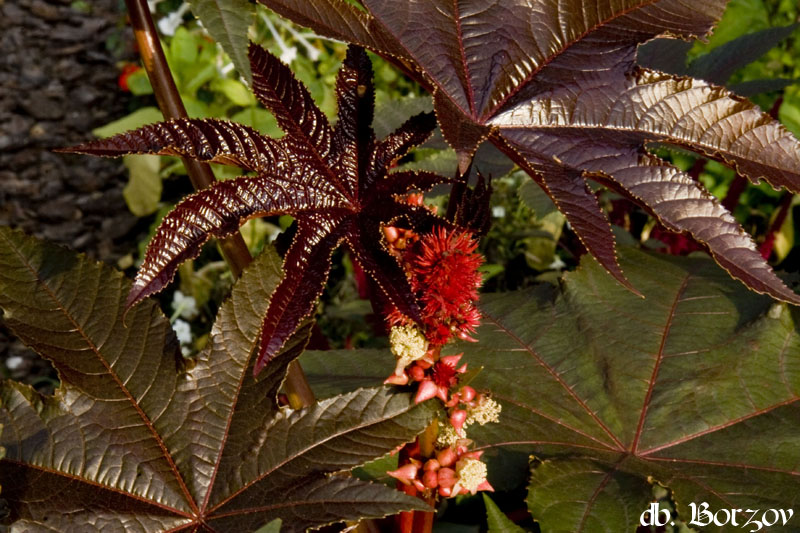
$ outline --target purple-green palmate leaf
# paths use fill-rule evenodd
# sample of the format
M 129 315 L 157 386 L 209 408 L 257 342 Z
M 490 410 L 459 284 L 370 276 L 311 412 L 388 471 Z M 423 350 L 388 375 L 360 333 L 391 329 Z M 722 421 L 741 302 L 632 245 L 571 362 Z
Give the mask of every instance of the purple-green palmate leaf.
M 640 517 L 652 500 L 652 482 L 670 488 L 681 519 L 690 520 L 689 502 L 708 502 L 710 509 L 795 509 L 795 515 L 786 528 L 770 527 L 769 531 L 795 531 L 800 494 L 800 461 L 797 444 L 800 432 L 800 310 L 745 289 L 706 257 L 673 257 L 623 248 L 619 261 L 646 299 L 638 298 L 615 283 L 598 263 L 586 257 L 577 272 L 568 273 L 559 288 L 547 285 L 520 292 L 482 295 L 480 307 L 483 316 L 477 343 L 460 343 L 454 347 L 472 367 L 483 367 L 469 385 L 488 392 L 503 405 L 499 424 L 469 425 L 466 435 L 485 451 L 490 483 L 498 490 L 509 490 L 526 481 L 531 454 L 537 458 L 530 473 L 528 505 L 543 532 L 610 533 L 636 530 Z M 304 353 L 300 360 L 316 393 L 325 397 L 353 386 L 369 386 L 381 381 L 380 365 L 392 355 L 374 350 Z M 738 526 L 708 530 L 741 532 L 742 514 Z
M 446 222 L 426 209 L 406 204 L 400 196 L 413 189 L 424 190 L 452 180 L 428 172 L 387 173 L 393 163 L 415 145 L 426 140 L 436 125 L 432 113 L 414 116 L 384 140 L 376 139 L 371 126 L 374 102 L 371 63 L 362 48 L 350 47 L 337 81 L 339 119 L 333 128 L 291 71 L 274 56 L 254 44 L 249 48 L 255 96 L 271 111 L 286 134 L 279 140 L 268 138 L 245 126 L 218 120 L 172 120 L 65 150 L 103 156 L 137 153 L 169 154 L 238 166 L 256 175 L 218 183 L 183 200 L 164 218 L 149 246 L 127 302 L 128 307 L 163 289 L 171 281 L 180 263 L 197 256 L 208 238 L 229 236 L 250 217 L 290 214 L 297 220 L 298 230 L 285 261 L 285 274 L 263 319 L 256 374 L 276 355 L 301 322 L 312 313 L 327 278 L 333 251 L 342 243 L 349 249 L 353 257 L 375 281 L 390 302 L 412 319 L 418 318 L 418 306 L 402 268 L 381 243 L 383 224 L 407 224 L 421 231 Z
M 800 193 L 800 143 L 782 126 L 748 102 L 706 82 L 639 69 L 635 64 L 636 46 L 661 35 L 689 39 L 707 34 L 721 15 L 726 1 L 710 0 L 689 3 L 682 0 L 565 0 L 516 0 L 488 3 L 482 0 L 363 0 L 363 9 L 329 0 L 310 0 L 302 10 L 287 8 L 285 0 L 258 0 L 279 13 L 322 34 L 330 35 L 329 21 L 336 17 L 360 22 L 339 27 L 335 37 L 363 44 L 404 68 L 434 94 L 435 111 L 445 138 L 457 150 L 463 170 L 480 142 L 488 138 L 521 167 L 551 196 L 587 249 L 620 283 L 632 289 L 618 265 L 609 221 L 584 181 L 594 178 L 630 196 L 672 230 L 685 233 L 702 243 L 726 270 L 752 288 L 797 305 L 800 299 L 775 276 L 748 236 L 700 185 L 675 184 L 686 179 L 645 153 L 648 143 L 672 143 L 729 165 L 748 178 Z M 665 180 L 658 192 L 640 185 L 657 174 Z M 368 41 L 361 30 L 366 27 L 378 27 L 381 38 Z
M 306 322 L 256 380 L 252 373 L 261 319 L 281 275 L 280 260 L 271 249 L 254 260 L 234 287 L 232 297 L 223 304 L 206 348 L 194 360 L 184 362 L 168 321 L 151 300 L 134 307 L 123 317 L 130 281 L 107 266 L 7 228 L 0 228 L 0 306 L 5 324 L 28 345 L 53 362 L 62 381 L 54 396 L 42 396 L 27 386 L 11 381 L 0 382 L 0 446 L 8 451 L 0 461 L 0 484 L 11 513 L 1 522 L 26 531 L 191 532 L 252 531 L 277 517 L 283 520 L 283 531 L 299 531 L 338 521 L 422 508 L 421 502 L 391 489 L 329 474 L 344 471 L 381 456 L 411 439 L 427 425 L 437 409 L 434 405 L 414 405 L 412 397 L 377 387 L 334 397 L 302 410 L 279 409 L 275 400 L 289 363 L 303 350 L 311 328 Z

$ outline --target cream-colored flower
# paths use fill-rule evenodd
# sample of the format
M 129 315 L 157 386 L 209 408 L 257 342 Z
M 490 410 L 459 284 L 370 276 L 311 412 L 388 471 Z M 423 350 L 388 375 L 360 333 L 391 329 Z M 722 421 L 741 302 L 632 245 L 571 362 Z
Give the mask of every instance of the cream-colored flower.
M 476 423 L 480 425 L 484 425 L 491 422 L 499 422 L 499 416 L 503 407 L 499 403 L 486 396 L 482 396 L 480 400 L 476 402 L 476 405 L 468 409 L 468 415 L 464 425 L 466 427 L 471 424 Z
M 439 421 L 438 426 L 439 424 L 438 432 L 435 444 L 437 447 L 442 449 L 456 445 L 459 440 L 466 438 L 466 433 L 463 429 L 457 430 L 450 424 L 445 422 Z
M 404 368 L 413 362 L 424 357 L 428 348 L 427 340 L 421 332 L 413 326 L 408 325 L 406 326 L 395 326 L 391 328 L 389 338 L 392 352 L 398 360 L 395 372 L 398 375 L 402 374 Z
M 459 478 L 458 482 L 453 487 L 452 493 L 456 495 L 461 487 L 470 493 L 475 494 L 479 486 L 486 481 L 487 473 L 487 465 L 478 459 L 470 458 L 463 458 L 456 463 L 456 472 Z

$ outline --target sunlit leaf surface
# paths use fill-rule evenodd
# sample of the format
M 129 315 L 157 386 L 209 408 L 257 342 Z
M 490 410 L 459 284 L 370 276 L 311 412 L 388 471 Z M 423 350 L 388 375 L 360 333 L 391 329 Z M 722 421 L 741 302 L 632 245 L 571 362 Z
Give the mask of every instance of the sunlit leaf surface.
M 529 485 L 528 506 L 544 532 L 616 533 L 635 530 L 652 497 L 651 481 L 672 489 L 681 519 L 690 520 L 689 502 L 707 502 L 710 509 L 796 509 L 800 502 L 800 472 L 797 449 L 800 431 L 800 310 L 746 290 L 705 257 L 678 258 L 625 249 L 619 260 L 646 298 L 639 298 L 615 283 L 598 263 L 586 258 L 577 272 L 567 274 L 561 290 L 547 284 L 521 292 L 482 295 L 480 307 L 484 317 L 477 333 L 478 343 L 460 343 L 447 348 L 447 353 L 462 353 L 470 369 L 483 368 L 469 385 L 488 392 L 503 405 L 499 424 L 469 427 L 467 433 L 488 460 L 489 480 L 498 491 Z M 332 395 L 355 385 L 367 386 L 380 380 L 380 367 L 392 358 L 388 350 L 345 350 L 332 352 L 306 352 L 301 360 L 319 394 Z M 769 531 L 796 531 L 796 523 L 789 522 L 787 528 Z M 530 477 L 525 473 L 533 457 Z
M 374 98 L 371 64 L 363 49 L 351 47 L 337 78 L 339 121 L 332 127 L 307 90 L 279 59 L 254 44 L 250 48 L 254 93 L 286 133 L 279 141 L 265 136 L 247 126 L 220 120 L 175 119 L 65 150 L 109 157 L 133 153 L 158 153 L 238 166 L 256 174 L 222 182 L 182 200 L 163 220 L 153 237 L 128 299 L 129 307 L 168 285 L 181 263 L 196 256 L 208 238 L 229 236 L 250 217 L 291 214 L 297 223 L 297 233 L 284 261 L 285 276 L 278 285 L 262 323 L 256 374 L 277 354 L 304 319 L 311 314 L 327 279 L 333 251 L 343 243 L 389 301 L 410 318 L 418 318 L 418 306 L 398 261 L 383 247 L 381 226 L 385 224 L 404 224 L 422 231 L 446 222 L 423 206 L 409 205 L 402 196 L 414 190 L 421 191 L 452 180 L 429 172 L 387 172 L 392 165 L 416 145 L 427 139 L 436 124 L 431 112 L 414 116 L 382 140 L 378 140 L 372 129 Z
M 108 267 L 58 247 L 42 244 L 15 231 L 0 227 L 0 306 L 5 324 L 28 345 L 53 362 L 62 381 L 54 396 L 42 396 L 27 386 L 9 380 L 0 384 L 0 445 L 7 453 L 0 461 L 0 484 L 11 513 L 2 522 L 24 531 L 197 532 L 252 531 L 279 517 L 285 531 L 302 531 L 309 527 L 366 516 L 382 516 L 422 506 L 420 501 L 383 486 L 375 486 L 343 476 L 329 477 L 381 456 L 412 438 L 428 424 L 436 409 L 435 405 L 414 405 L 411 397 L 379 386 L 329 398 L 303 410 L 278 409 L 275 398 L 288 364 L 302 351 L 310 330 L 307 325 L 296 333 L 257 380 L 253 378 L 254 350 L 261 319 L 281 275 L 279 258 L 270 250 L 255 260 L 235 286 L 232 297 L 223 305 L 206 349 L 190 364 L 184 364 L 169 322 L 150 300 L 130 310 L 122 322 L 130 281 Z
M 570 0 L 555 2 L 543 0 L 515 0 L 487 3 L 481 0 L 363 0 L 364 9 L 320 0 L 309 1 L 302 14 L 285 6 L 284 0 L 260 0 L 263 4 L 324 35 L 331 35 L 328 22 L 335 16 L 361 21 L 356 25 L 340 26 L 336 37 L 361 43 L 395 62 L 433 93 L 436 115 L 445 138 L 459 152 L 462 169 L 485 138 L 498 146 L 549 194 L 587 249 L 620 283 L 635 291 L 619 267 L 609 223 L 585 180 L 594 179 L 632 198 L 673 231 L 685 233 L 704 245 L 721 266 L 752 289 L 798 305 L 800 298 L 775 276 L 750 239 L 727 211 L 693 179 L 645 152 L 649 142 L 672 143 L 728 164 L 748 178 L 800 193 L 800 143 L 782 126 L 751 104 L 721 88 L 700 81 L 641 69 L 635 63 L 637 46 L 660 35 L 689 39 L 707 34 L 725 8 L 725 0 L 711 0 L 689 3 L 678 0 Z M 379 27 L 381 39 L 366 40 L 360 30 L 365 27 Z

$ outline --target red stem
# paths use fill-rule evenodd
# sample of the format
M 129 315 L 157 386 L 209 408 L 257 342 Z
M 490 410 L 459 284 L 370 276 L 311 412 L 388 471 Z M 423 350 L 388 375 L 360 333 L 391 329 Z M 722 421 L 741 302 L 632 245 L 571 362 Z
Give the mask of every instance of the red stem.
M 784 223 L 792 206 L 793 194 L 788 192 L 783 194 L 778 213 L 768 232 L 765 240 L 759 248 L 763 258 L 767 261 L 772 253 L 774 246 L 776 235 L 780 230 Z
M 732 213 L 738 205 L 740 197 L 747 186 L 748 180 L 742 176 L 737 174 L 731 184 L 725 197 L 722 201 L 722 206 Z

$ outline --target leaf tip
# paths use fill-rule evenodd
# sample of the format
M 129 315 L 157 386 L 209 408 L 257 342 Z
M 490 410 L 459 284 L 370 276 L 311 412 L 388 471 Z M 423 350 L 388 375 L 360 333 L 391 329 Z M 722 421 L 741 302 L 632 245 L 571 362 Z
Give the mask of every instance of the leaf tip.
M 123 321 L 124 323 L 130 310 L 150 294 L 147 290 L 147 286 L 135 281 L 126 299 L 123 312 Z
M 265 348 L 262 347 L 268 344 L 263 341 L 260 344 L 258 352 L 258 356 L 253 368 L 253 377 L 257 378 L 274 356 L 274 353 L 272 353 Z

